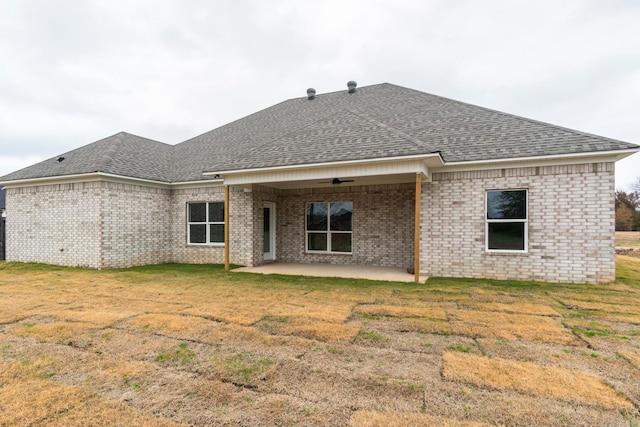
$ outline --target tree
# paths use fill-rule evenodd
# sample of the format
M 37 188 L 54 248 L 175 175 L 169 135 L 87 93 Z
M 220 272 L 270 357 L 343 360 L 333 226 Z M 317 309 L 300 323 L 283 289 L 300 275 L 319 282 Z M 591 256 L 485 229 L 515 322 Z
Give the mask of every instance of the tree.
M 627 192 L 619 190 L 615 192 L 615 205 L 616 221 L 615 225 L 616 231 L 635 231 L 640 230 L 640 177 L 632 187 L 634 191 Z

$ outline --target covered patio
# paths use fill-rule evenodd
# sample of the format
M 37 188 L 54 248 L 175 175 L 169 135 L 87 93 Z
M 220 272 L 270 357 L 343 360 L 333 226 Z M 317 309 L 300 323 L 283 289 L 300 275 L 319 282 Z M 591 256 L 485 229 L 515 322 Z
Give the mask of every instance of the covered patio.
M 243 272 L 263 274 L 271 274 L 292 275 L 316 277 L 328 277 L 351 278 L 384 281 L 409 282 L 415 282 L 417 277 L 413 274 L 409 274 L 406 269 L 398 268 L 369 266 L 349 265 L 286 263 L 275 262 L 253 267 L 242 267 L 230 270 L 234 272 Z M 423 283 L 427 280 L 428 276 L 424 275 L 419 275 L 419 283 Z

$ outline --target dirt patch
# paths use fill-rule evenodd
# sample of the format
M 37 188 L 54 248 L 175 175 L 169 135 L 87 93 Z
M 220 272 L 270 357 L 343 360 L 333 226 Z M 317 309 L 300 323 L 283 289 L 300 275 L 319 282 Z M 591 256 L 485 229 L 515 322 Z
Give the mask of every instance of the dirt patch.
M 527 362 L 519 362 L 502 359 L 492 359 L 480 356 L 448 352 L 443 354 L 443 376 L 448 380 L 465 382 L 480 386 L 490 387 L 498 389 L 507 389 L 536 395 L 553 396 L 568 401 L 599 405 L 609 409 L 622 410 L 634 410 L 632 403 L 603 382 L 601 378 L 591 374 L 554 367 L 543 367 Z
M 640 258 L 640 248 L 616 248 L 615 252 L 617 256 L 618 255 L 626 256 L 636 258 Z

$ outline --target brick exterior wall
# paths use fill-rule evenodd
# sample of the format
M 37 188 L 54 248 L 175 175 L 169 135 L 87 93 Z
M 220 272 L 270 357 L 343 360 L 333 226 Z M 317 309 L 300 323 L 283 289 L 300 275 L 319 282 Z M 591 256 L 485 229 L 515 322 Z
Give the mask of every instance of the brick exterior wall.
M 285 262 L 343 264 L 350 265 L 366 265 L 404 268 L 413 265 L 414 207 L 415 187 L 411 184 L 320 188 L 282 191 L 277 220 L 279 224 L 277 240 L 277 260 Z M 353 218 L 352 255 L 305 253 L 306 232 L 305 227 L 306 202 L 337 202 L 340 201 L 353 201 Z
M 102 192 L 102 183 L 92 182 L 15 188 L 8 188 L 6 201 L 7 215 L 6 225 L 7 261 L 34 262 L 81 267 L 100 268 L 100 244 L 101 240 L 100 211 Z
M 101 211 L 101 268 L 119 268 L 142 265 L 164 263 L 171 261 L 172 257 L 170 235 L 170 212 L 171 192 L 167 189 L 109 182 L 102 182 Z
M 433 182 L 422 183 L 421 271 L 433 276 L 443 276 L 595 283 L 612 281 L 615 277 L 614 241 L 614 163 L 570 165 L 466 172 L 433 173 Z M 191 263 L 224 263 L 224 246 L 187 245 L 187 202 L 224 201 L 223 187 L 180 189 L 172 190 L 109 182 L 90 182 L 7 189 L 7 260 L 99 268 L 109 268 L 168 262 Z M 263 263 L 263 205 L 265 201 L 276 202 L 276 260 L 283 262 L 318 263 L 404 267 L 413 265 L 414 184 L 392 184 L 384 185 L 281 190 L 255 185 L 250 191 L 238 186 L 230 188 L 230 257 L 233 264 L 258 265 Z M 528 189 L 529 252 L 520 254 L 488 253 L 485 249 L 485 191 L 503 189 Z M 305 218 L 306 202 L 353 201 L 353 253 L 348 255 L 334 254 L 311 254 L 305 252 Z
M 433 182 L 423 186 L 422 205 L 421 270 L 433 276 L 444 276 L 590 283 L 609 282 L 615 279 L 614 238 L 615 215 L 614 208 L 614 163 L 609 163 L 541 167 L 433 174 Z M 526 254 L 489 253 L 485 249 L 485 191 L 495 189 L 528 189 L 529 248 Z

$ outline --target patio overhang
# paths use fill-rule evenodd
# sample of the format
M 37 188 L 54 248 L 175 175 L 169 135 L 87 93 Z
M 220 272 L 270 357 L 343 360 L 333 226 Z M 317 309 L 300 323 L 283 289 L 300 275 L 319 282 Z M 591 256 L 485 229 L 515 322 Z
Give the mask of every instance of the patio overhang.
M 324 163 L 309 164 L 252 169 L 207 172 L 203 175 L 223 177 L 224 185 L 244 186 L 258 184 L 281 189 L 331 187 L 333 178 L 353 180 L 343 186 L 410 183 L 415 181 L 416 174 L 420 174 L 427 183 L 431 180 L 431 169 L 440 167 L 444 164 L 438 152 L 424 155 Z

